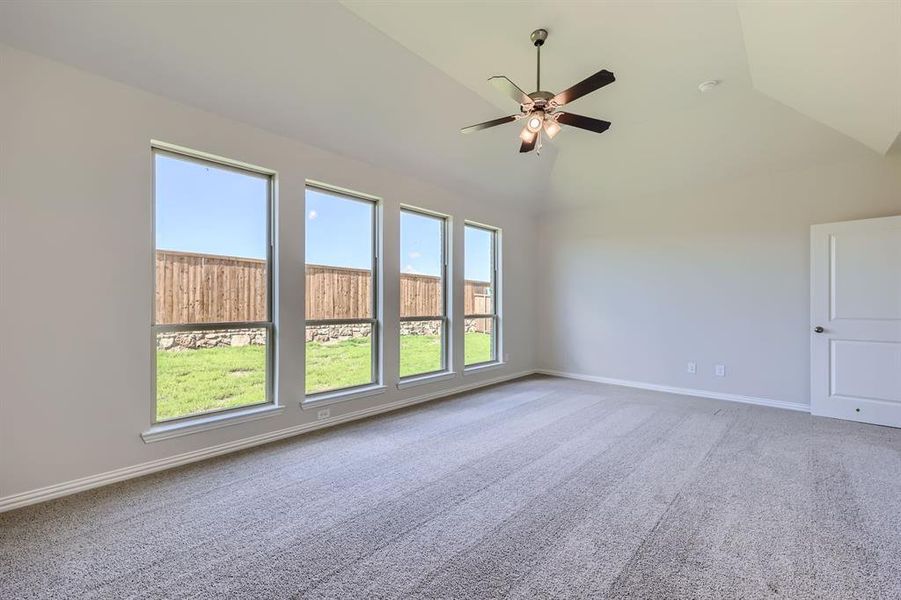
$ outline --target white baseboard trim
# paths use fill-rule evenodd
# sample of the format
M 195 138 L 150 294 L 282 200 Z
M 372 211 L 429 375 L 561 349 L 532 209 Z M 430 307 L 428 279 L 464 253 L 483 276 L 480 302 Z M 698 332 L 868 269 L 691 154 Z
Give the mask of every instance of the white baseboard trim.
M 170 457 L 147 462 L 40 488 L 33 490 L 0 498 L 0 513 L 11 510 L 161 471 L 316 430 L 368 417 L 424 402 L 535 374 L 534 370 L 525 370 L 422 395 L 355 411 L 309 423 L 294 426 Z
M 811 408 L 806 404 L 758 397 L 696 389 L 675 387 L 650 383 L 604 377 L 546 369 L 538 369 L 534 372 L 546 375 L 613 385 L 705 398 L 765 406 L 809 413 Z

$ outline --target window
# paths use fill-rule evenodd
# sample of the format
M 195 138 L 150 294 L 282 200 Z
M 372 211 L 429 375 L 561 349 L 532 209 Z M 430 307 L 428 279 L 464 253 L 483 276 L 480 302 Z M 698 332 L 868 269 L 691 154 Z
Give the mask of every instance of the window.
M 464 295 L 465 333 L 464 351 L 465 355 L 465 366 L 472 366 L 497 361 L 498 343 L 497 286 L 498 264 L 498 234 L 496 230 L 481 226 L 466 224 L 465 229 L 464 251 L 465 255 L 464 275 L 465 281 Z
M 446 271 L 445 218 L 431 215 L 409 209 L 401 209 L 400 221 L 400 378 L 445 371 L 447 367 Z
M 376 248 L 376 201 L 309 185 L 306 189 L 306 281 L 305 304 L 306 328 L 306 394 L 310 395 L 372 384 L 378 381 L 377 261 Z
M 154 147 L 154 305 L 152 332 L 154 351 L 154 423 L 271 402 L 271 377 L 273 325 L 271 319 L 271 230 L 272 174 L 254 171 L 228 163 L 198 158 Z

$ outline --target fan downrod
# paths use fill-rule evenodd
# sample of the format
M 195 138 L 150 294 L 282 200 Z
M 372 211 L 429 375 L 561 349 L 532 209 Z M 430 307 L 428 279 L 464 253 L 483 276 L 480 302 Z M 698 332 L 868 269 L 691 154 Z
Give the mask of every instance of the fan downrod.
M 536 85 L 536 92 L 541 90 L 541 80 L 540 57 L 540 50 L 542 46 L 547 38 L 548 34 L 547 30 L 543 29 L 537 29 L 529 36 L 536 48 L 537 54 Z

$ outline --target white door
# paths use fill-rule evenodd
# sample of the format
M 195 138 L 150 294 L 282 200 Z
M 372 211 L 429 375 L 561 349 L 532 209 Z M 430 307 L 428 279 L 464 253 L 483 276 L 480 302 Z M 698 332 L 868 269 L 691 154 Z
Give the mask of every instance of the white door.
M 817 225 L 811 227 L 811 412 L 816 415 L 901 427 L 901 216 Z

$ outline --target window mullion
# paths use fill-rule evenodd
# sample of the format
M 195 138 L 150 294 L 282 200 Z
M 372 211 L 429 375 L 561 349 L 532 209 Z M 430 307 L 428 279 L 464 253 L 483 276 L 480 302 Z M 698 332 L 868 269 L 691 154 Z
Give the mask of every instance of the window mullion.
M 374 318 L 355 318 L 353 319 L 309 319 L 305 321 L 305 326 L 317 326 L 359 324 L 375 324 L 378 320 Z
M 164 323 L 151 325 L 154 331 L 163 332 L 192 331 L 226 330 L 233 329 L 258 328 L 271 328 L 273 324 L 271 321 L 241 321 L 237 322 L 204 322 L 182 323 Z

